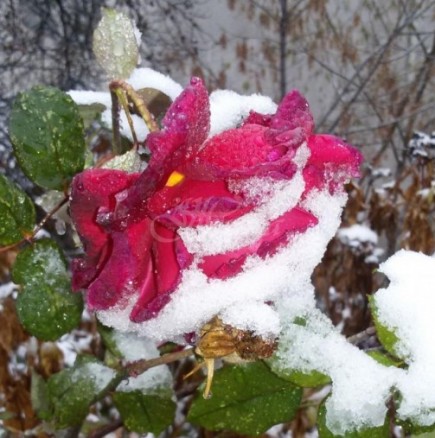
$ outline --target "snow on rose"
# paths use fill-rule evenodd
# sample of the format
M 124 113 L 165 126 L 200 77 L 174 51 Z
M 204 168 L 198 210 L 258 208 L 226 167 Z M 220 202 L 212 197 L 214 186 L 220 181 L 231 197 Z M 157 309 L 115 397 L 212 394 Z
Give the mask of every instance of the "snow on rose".
M 343 184 L 351 177 L 358 176 L 361 157 L 359 152 L 335 136 L 313 134 L 313 120 L 306 100 L 295 90 L 285 96 L 274 114 L 262 114 L 252 111 L 240 124 L 208 138 L 210 127 L 209 96 L 201 80 L 194 78 L 169 108 L 163 120 L 163 130 L 149 134 L 145 143 L 151 152 L 151 158 L 143 173 L 129 173 L 120 170 L 90 169 L 76 176 L 72 184 L 71 215 L 85 248 L 85 256 L 73 262 L 73 287 L 86 289 L 87 304 L 106 323 L 119 329 L 139 332 L 157 340 L 173 339 L 183 334 L 198 331 L 202 325 L 218 314 L 234 325 L 250 329 L 264 336 L 277 335 L 279 322 L 273 303 L 286 289 L 292 267 L 287 256 L 298 239 L 312 229 L 322 230 L 322 213 L 310 207 L 310 198 L 340 199 L 338 212 L 343 204 Z M 314 264 L 307 259 L 307 266 L 316 265 L 334 231 L 321 241 Z M 249 308 L 250 321 L 242 321 Z

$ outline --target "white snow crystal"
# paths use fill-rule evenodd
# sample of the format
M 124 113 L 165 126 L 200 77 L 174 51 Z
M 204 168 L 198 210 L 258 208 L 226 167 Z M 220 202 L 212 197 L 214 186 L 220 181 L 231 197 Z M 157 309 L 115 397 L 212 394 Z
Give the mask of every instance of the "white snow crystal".
M 137 336 L 133 333 L 123 334 L 125 333 L 115 332 L 114 338 L 117 347 L 125 359 L 130 362 L 142 359 L 152 359 L 160 356 L 159 352 L 154 342 L 149 339 Z M 157 390 L 163 388 L 169 388 L 172 384 L 172 377 L 166 364 L 151 368 L 137 377 L 132 377 L 125 381 L 121 382 L 117 389 L 120 391 L 132 391 L 137 389 L 148 392 Z
M 410 418 L 417 423 L 423 425 L 433 424 L 435 420 L 435 393 L 433 389 L 435 385 L 435 347 L 432 336 L 435 332 L 435 259 L 420 253 L 402 250 L 389 259 L 380 266 L 380 271 L 386 274 L 390 281 L 388 288 L 379 290 L 375 296 L 377 314 L 380 322 L 394 331 L 399 340 L 395 347 L 398 354 L 405 359 L 409 366 L 407 370 L 397 384 L 397 388 L 403 397 L 397 413 L 403 418 Z
M 165 94 L 173 101 L 182 91 L 182 86 L 169 77 L 149 68 L 135 68 L 131 75 L 126 81 L 129 84 L 136 90 L 147 88 L 153 88 L 158 90 Z M 80 91 L 72 90 L 67 92 L 73 100 L 79 105 L 102 104 L 105 108 L 101 115 L 102 123 L 110 129 L 112 128 L 112 104 L 111 97 L 109 92 L 86 91 Z M 144 121 L 138 115 L 131 115 L 137 137 L 139 141 L 144 141 L 149 133 L 149 131 Z M 129 125 L 124 111 L 120 111 L 120 131 L 122 136 L 129 138 L 131 142 L 133 139 Z
M 339 334 L 330 321 L 313 306 L 306 308 L 305 314 L 300 312 L 300 305 L 295 310 L 292 297 L 284 297 L 280 304 L 282 327 L 278 357 L 278 368 L 299 370 L 305 372 L 316 370 L 332 377 L 332 393 L 326 402 L 328 427 L 333 433 L 341 435 L 354 430 L 380 426 L 385 422 L 386 404 L 394 389 L 400 392 L 401 401 L 397 413 L 401 420 L 411 420 L 418 425 L 430 425 L 435 423 L 435 372 L 435 350 L 433 339 L 435 328 L 435 258 L 408 251 L 399 251 L 379 268 L 391 280 L 388 288 L 380 290 L 374 295 L 378 320 L 385 326 L 394 331 L 399 340 L 395 347 L 398 353 L 408 363 L 408 370 L 383 366 L 348 342 Z M 305 327 L 292 322 L 296 316 L 304 316 Z
M 234 128 L 245 118 L 246 118 L 251 110 L 255 111 L 262 114 L 275 114 L 277 105 L 268 97 L 257 94 L 246 96 L 241 95 L 229 90 L 216 90 L 210 94 L 210 104 L 211 118 L 210 122 L 211 126 L 209 136 L 215 135 L 227 129 Z
M 7 282 L 9 283 L 1 284 L 0 287 L 0 300 L 1 300 L 7 297 L 20 288 L 13 282 Z
M 306 295 L 306 285 L 310 283 L 312 271 L 322 257 L 325 247 L 336 231 L 340 222 L 340 213 L 346 199 L 346 194 L 332 195 L 314 190 L 305 201 L 303 207 L 314 214 L 319 220 L 319 224 L 300 234 L 295 234 L 288 246 L 282 248 L 275 254 L 263 260 L 257 256 L 248 257 L 241 273 L 226 280 L 208 279 L 195 263 L 183 272 L 182 280 L 172 295 L 172 299 L 159 313 L 155 318 L 140 324 L 131 322 L 129 317 L 132 307 L 138 298 L 135 294 L 131 299 L 130 305 L 123 307 L 117 306 L 111 309 L 97 312 L 101 321 L 122 331 L 134 331 L 158 341 L 174 339 L 181 333 L 187 333 L 197 330 L 214 316 L 223 313 L 235 306 L 238 308 L 262 301 L 273 300 L 283 294 L 290 296 L 295 303 L 303 296 L 304 307 L 314 305 L 314 295 L 311 291 Z M 253 327 L 258 334 L 271 335 L 270 328 L 277 325 L 262 320 L 270 318 L 270 308 L 257 307 L 251 318 L 257 321 L 257 326 Z M 218 223 L 214 239 L 220 239 Z M 265 333 L 260 332 L 261 327 L 265 328 Z
M 250 196 L 268 199 L 253 211 L 244 215 L 228 224 L 215 224 L 183 228 L 178 231 L 188 251 L 202 256 L 222 253 L 233 250 L 239 249 L 259 239 L 264 233 L 270 222 L 295 207 L 301 196 L 305 186 L 302 174 L 302 169 L 309 155 L 309 148 L 304 144 L 298 150 L 295 162 L 299 162 L 299 170 L 290 181 L 278 181 L 266 178 L 252 178 L 240 185 L 240 190 L 247 198 Z
M 341 242 L 345 244 L 349 244 L 370 243 L 376 245 L 378 242 L 378 235 L 372 230 L 368 227 L 360 224 L 355 224 L 346 228 L 342 228 L 338 231 L 337 235 Z
M 333 383 L 331 396 L 327 400 L 326 404 L 327 412 L 327 426 L 333 433 L 342 435 L 349 431 L 363 428 L 379 426 L 384 423 L 387 408 L 385 403 L 395 382 L 395 378 L 400 371 L 391 369 L 379 364 L 360 350 L 349 343 L 345 339 L 332 324 L 330 320 L 313 307 L 305 316 L 306 326 L 293 324 L 288 317 L 288 310 L 292 308 L 291 299 L 286 299 L 282 304 L 281 311 L 282 319 L 290 322 L 284 327 L 280 337 L 280 345 L 278 355 L 282 368 L 295 369 L 307 373 L 315 370 L 330 376 Z
M 183 90 L 182 86 L 168 76 L 149 68 L 136 68 L 126 82 L 130 84 L 136 91 L 145 88 L 153 88 L 160 91 L 168 96 L 173 102 Z
M 90 362 L 83 365 L 79 368 L 74 371 L 71 377 L 71 381 L 74 382 L 86 378 L 91 380 L 95 386 L 96 391 L 100 391 L 104 389 L 116 375 L 116 371 L 102 364 L 93 362 Z

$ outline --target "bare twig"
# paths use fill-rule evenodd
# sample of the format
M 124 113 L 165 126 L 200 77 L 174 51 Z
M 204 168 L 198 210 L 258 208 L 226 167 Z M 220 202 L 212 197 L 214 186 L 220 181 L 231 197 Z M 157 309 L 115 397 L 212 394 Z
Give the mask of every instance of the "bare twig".
M 33 231 L 29 236 L 25 236 L 24 238 L 17 242 L 0 248 L 0 253 L 4 253 L 21 245 L 27 243 L 33 243 L 36 235 L 44 226 L 49 219 L 55 214 L 68 202 L 69 198 L 67 194 L 65 194 L 65 197 L 49 212 L 47 214 L 37 225 Z
M 369 327 L 363 331 L 347 338 L 347 341 L 352 344 L 358 344 L 363 341 L 376 334 L 376 330 L 375 327 L 371 326 L 372 327 Z
M 166 354 L 160 357 L 152 359 L 144 359 L 133 362 L 127 364 L 126 369 L 129 377 L 134 377 L 139 375 L 151 368 L 164 364 L 166 364 L 194 355 L 194 347 L 180 351 Z
M 109 424 L 95 430 L 89 434 L 89 438 L 101 438 L 107 436 L 109 433 L 113 432 L 119 428 L 123 426 L 123 421 L 119 419 Z

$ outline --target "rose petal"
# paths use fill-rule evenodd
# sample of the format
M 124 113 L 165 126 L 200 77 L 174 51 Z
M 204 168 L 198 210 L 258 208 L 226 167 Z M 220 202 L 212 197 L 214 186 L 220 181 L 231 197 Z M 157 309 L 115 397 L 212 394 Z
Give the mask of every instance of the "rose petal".
M 281 131 L 290 131 L 301 127 L 305 136 L 309 136 L 312 132 L 314 127 L 314 121 L 307 100 L 300 94 L 298 90 L 293 90 L 284 97 L 279 105 L 275 114 L 272 118 L 270 125 L 271 128 Z
M 355 148 L 347 144 L 339 138 L 331 135 L 313 135 L 309 137 L 308 146 L 311 152 L 309 159 L 303 173 L 306 186 L 305 191 L 305 195 L 314 188 L 322 188 L 327 185 L 331 193 L 341 186 L 351 177 L 358 177 L 361 164 L 363 159 L 361 153 Z
M 105 260 L 107 253 L 106 247 L 108 240 L 108 233 L 95 221 L 98 209 L 102 207 L 110 210 L 115 204 L 115 194 L 130 186 L 138 178 L 138 174 L 130 174 L 121 171 L 101 169 L 94 169 L 85 171 L 75 176 L 72 183 L 70 210 L 71 216 L 86 253 L 86 258 L 74 260 L 72 265 L 73 275 L 72 283 L 75 290 L 86 287 L 95 276 Z
M 225 279 L 241 272 L 243 264 L 248 256 L 256 254 L 262 258 L 272 255 L 276 252 L 277 248 L 288 240 L 290 234 L 306 232 L 306 229 L 317 224 L 317 218 L 310 213 L 297 206 L 271 222 L 262 237 L 253 244 L 234 251 L 223 254 L 208 256 L 204 257 L 199 266 L 207 276 L 214 278 Z
M 179 281 L 180 273 L 179 265 L 175 248 L 175 243 L 177 239 L 180 239 L 176 232 L 165 227 L 153 220 L 151 227 L 151 232 L 153 240 L 154 275 L 156 280 L 157 294 L 159 295 L 171 292 Z
M 129 190 L 124 199 L 117 204 L 115 214 L 110 225 L 113 229 L 121 230 L 129 223 L 141 220 L 146 216 L 147 212 L 146 206 L 148 198 L 154 191 L 164 186 L 169 175 L 187 161 L 189 161 L 205 140 L 209 132 L 210 119 L 208 93 L 202 81 L 198 78 L 193 78 L 190 84 L 172 104 L 163 120 L 164 129 L 159 132 L 151 133 L 147 138 L 147 145 L 152 152 L 151 159 L 148 166 L 140 176 L 137 181 Z
M 154 299 L 149 302 L 143 303 L 138 302 L 133 309 L 130 315 L 130 320 L 136 323 L 140 323 L 151 319 L 157 316 L 162 309 L 171 301 L 170 294 L 158 295 L 155 299 Z
M 273 134 L 273 142 L 268 137 L 270 130 L 263 126 L 248 124 L 236 129 L 225 131 L 213 137 L 207 141 L 187 172 L 192 178 L 203 179 L 213 179 L 243 178 L 255 176 L 269 176 L 279 178 L 292 178 L 297 167 L 290 161 L 294 154 L 294 149 L 289 149 L 289 145 L 299 146 L 304 140 L 297 131 L 292 139 L 287 137 L 284 142 L 275 141 L 277 135 Z
M 87 298 L 88 306 L 92 309 L 100 310 L 109 308 L 118 304 L 123 305 L 127 297 L 139 290 L 147 300 L 151 300 L 157 294 L 154 282 L 152 254 L 152 237 L 150 231 L 150 220 L 147 218 L 140 222 L 132 224 L 123 232 L 112 232 L 111 237 L 111 249 L 110 256 L 96 279 L 92 282 L 88 288 Z
M 241 196 L 233 194 L 228 190 L 225 181 L 203 181 L 193 180 L 186 178 L 180 183 L 172 187 L 165 187 L 159 191 L 149 200 L 148 207 L 151 216 L 160 222 L 172 227 L 180 227 L 203 225 L 215 222 L 228 222 L 237 218 L 251 210 L 253 206 L 247 204 Z

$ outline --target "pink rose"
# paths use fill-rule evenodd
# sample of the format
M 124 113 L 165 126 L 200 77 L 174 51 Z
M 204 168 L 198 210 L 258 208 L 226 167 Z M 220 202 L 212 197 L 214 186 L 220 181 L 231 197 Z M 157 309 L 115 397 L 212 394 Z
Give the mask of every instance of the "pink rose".
M 171 300 L 187 269 L 193 265 L 210 279 L 226 280 L 242 273 L 249 258 L 254 256 L 266 260 L 290 243 L 293 237 L 317 225 L 318 217 L 304 207 L 304 200 L 314 191 L 341 192 L 343 184 L 349 177 L 358 176 L 362 158 L 359 152 L 334 136 L 313 134 L 313 119 L 306 101 L 296 90 L 286 95 L 274 114 L 259 114 L 252 111 L 239 127 L 227 130 L 209 138 L 210 115 L 208 94 L 201 80 L 193 77 L 190 84 L 168 109 L 161 132 L 150 133 L 145 142 L 151 153 L 150 163 L 142 173 L 129 173 L 117 170 L 95 169 L 85 171 L 74 178 L 71 197 L 71 215 L 84 246 L 85 256 L 73 261 L 73 289 L 86 289 L 88 307 L 95 311 L 126 307 L 133 297 L 135 302 L 130 311 L 130 321 L 138 323 L 155 318 Z M 196 232 L 205 233 L 209 226 L 221 225 L 223 232 L 261 209 L 265 223 L 246 237 L 235 235 L 234 242 L 222 242 L 224 249 L 219 253 L 219 242 L 212 243 L 216 248 L 208 251 L 206 245 L 196 253 L 183 237 Z M 273 186 L 285 187 L 291 184 L 299 188 L 291 207 L 284 211 L 277 210 L 272 214 L 265 202 L 273 196 Z

